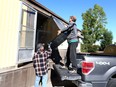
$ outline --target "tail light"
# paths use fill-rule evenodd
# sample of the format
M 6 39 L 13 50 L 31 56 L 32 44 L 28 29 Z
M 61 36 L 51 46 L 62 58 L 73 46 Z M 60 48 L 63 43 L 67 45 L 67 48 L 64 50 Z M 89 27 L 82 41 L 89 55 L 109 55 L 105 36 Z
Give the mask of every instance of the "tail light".
M 82 72 L 84 75 L 88 75 L 89 73 L 93 71 L 94 67 L 94 63 L 93 62 L 89 62 L 83 61 L 82 64 Z

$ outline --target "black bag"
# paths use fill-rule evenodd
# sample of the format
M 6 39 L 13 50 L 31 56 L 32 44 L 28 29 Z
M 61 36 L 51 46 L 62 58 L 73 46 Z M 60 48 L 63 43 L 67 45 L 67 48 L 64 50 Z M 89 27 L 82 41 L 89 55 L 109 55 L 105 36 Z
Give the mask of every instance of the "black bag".
M 67 37 L 71 32 L 73 29 L 70 29 L 76 24 L 71 25 L 73 26 L 68 27 L 68 29 L 67 29 L 59 34 L 59 35 L 54 38 L 50 43 L 52 49 L 55 49 L 56 48 L 67 39 Z

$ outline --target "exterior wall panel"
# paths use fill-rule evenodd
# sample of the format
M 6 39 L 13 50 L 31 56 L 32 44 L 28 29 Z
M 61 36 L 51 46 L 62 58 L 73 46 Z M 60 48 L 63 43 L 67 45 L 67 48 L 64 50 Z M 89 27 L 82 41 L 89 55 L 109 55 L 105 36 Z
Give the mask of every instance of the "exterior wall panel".
M 16 64 L 17 54 L 18 34 L 18 25 L 19 21 L 20 7 L 20 1 L 18 0 L 0 0 L 0 13 L 1 11 L 0 16 L 0 69 L 3 68 L 11 66 L 14 66 Z

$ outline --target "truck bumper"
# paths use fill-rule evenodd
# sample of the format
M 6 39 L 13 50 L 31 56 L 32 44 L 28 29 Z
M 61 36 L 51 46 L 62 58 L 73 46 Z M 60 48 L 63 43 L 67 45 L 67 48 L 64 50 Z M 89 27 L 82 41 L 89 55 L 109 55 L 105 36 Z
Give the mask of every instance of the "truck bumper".
M 88 83 L 90 82 L 84 82 L 81 80 L 76 80 L 71 82 L 73 83 L 78 87 L 106 87 L 107 83 L 107 82 L 105 81 L 101 82 L 103 81 L 99 82 L 94 82 Z
M 71 82 L 73 83 L 78 87 L 92 87 L 94 86 L 90 83 L 84 82 L 80 80 L 76 80 Z

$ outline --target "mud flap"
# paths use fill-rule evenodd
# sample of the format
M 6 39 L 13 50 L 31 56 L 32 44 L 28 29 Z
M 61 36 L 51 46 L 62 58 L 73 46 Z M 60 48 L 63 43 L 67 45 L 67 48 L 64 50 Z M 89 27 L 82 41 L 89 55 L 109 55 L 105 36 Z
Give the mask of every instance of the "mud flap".
M 65 68 L 62 68 L 62 66 L 58 64 L 56 64 L 52 66 L 54 67 L 54 68 L 57 73 L 60 77 L 62 81 L 65 80 L 72 80 L 70 81 L 75 80 L 80 80 L 81 78 L 81 76 L 79 74 L 75 73 L 71 74 L 73 73 L 69 73 L 69 70 Z

